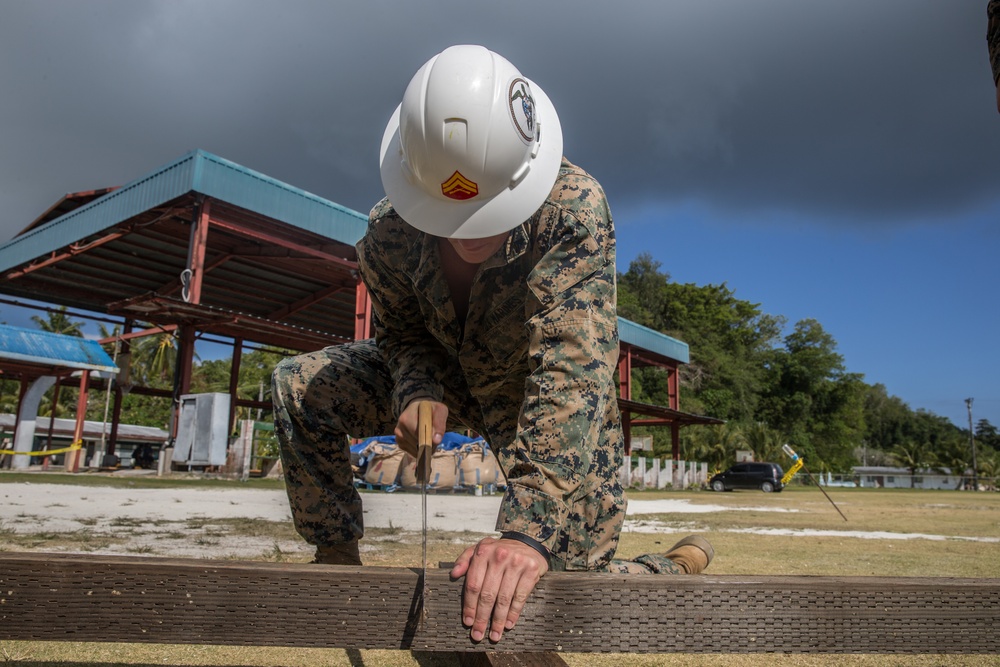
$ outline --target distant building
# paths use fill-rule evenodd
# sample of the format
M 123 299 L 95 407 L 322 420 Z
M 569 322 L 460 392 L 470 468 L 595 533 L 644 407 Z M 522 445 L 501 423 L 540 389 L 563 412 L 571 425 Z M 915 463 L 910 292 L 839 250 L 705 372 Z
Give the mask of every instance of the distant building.
M 910 469 L 902 467 L 876 466 L 856 466 L 851 469 L 858 482 L 858 486 L 866 488 L 905 488 L 954 490 L 961 486 L 965 475 L 953 474 L 947 469 L 942 469 L 947 472 L 926 469 L 919 471 L 915 475 L 911 475 Z
M 118 428 L 116 453 L 120 458 L 120 465 L 125 468 L 134 467 L 133 455 L 144 454 L 156 458 L 169 437 L 167 431 L 153 427 L 119 424 Z M 32 451 L 38 452 L 46 449 L 55 450 L 66 448 L 72 444 L 76 420 L 56 418 L 50 427 L 50 419 L 46 417 L 37 417 Z M 82 439 L 85 452 L 84 466 L 89 466 L 95 451 L 110 433 L 111 424 L 88 420 L 84 422 Z M 15 426 L 15 414 L 0 414 L 0 450 L 10 448 Z M 54 466 L 63 465 L 63 454 L 58 454 L 51 457 L 50 464 Z M 42 457 L 33 455 L 31 465 L 40 465 Z

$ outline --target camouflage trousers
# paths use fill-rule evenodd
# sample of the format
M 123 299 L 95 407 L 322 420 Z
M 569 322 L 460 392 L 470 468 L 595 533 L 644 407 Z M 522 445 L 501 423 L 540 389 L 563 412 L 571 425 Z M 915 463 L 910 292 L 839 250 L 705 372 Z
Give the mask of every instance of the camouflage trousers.
M 993 76 L 995 84 L 1000 84 L 1000 0 L 990 0 L 987 7 L 988 22 L 987 27 L 987 43 L 990 62 Z
M 275 428 L 295 530 L 309 543 L 317 546 L 337 544 L 361 539 L 364 533 L 362 500 L 355 487 L 350 457 L 349 438 L 391 434 L 397 423 L 391 407 L 392 380 L 381 355 L 372 341 L 359 341 L 285 359 L 277 365 L 272 378 Z M 605 569 L 618 573 L 683 574 L 682 570 L 665 557 L 653 554 L 629 561 L 613 559 Z M 450 413 L 464 425 L 475 430 L 477 425 L 462 420 L 462 415 L 473 414 L 460 386 L 450 386 L 445 382 L 444 402 L 448 404 Z

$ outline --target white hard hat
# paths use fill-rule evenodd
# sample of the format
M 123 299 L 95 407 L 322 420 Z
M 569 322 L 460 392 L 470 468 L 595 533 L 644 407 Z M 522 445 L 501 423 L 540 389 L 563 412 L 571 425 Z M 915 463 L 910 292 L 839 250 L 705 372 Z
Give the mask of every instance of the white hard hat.
M 528 219 L 543 204 L 556 180 L 562 156 L 562 129 L 551 101 L 538 86 L 526 78 L 505 58 L 480 46 L 452 46 L 425 63 L 414 76 L 386 127 L 381 146 L 381 178 L 389 201 L 407 223 L 427 233 L 446 238 L 482 238 L 506 232 Z

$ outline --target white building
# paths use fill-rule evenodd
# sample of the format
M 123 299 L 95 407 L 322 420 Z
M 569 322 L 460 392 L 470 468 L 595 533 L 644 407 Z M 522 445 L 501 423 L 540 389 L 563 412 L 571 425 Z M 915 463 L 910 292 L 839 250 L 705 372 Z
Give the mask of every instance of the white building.
M 962 475 L 934 470 L 922 470 L 911 476 L 909 468 L 883 466 L 854 466 L 852 470 L 858 482 L 858 486 L 868 488 L 906 488 L 954 490 L 961 486 L 963 479 Z

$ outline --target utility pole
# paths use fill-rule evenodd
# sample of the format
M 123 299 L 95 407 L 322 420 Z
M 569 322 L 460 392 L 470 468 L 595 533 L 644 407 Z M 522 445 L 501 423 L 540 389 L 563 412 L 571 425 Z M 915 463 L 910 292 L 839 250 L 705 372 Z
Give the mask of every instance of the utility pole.
M 970 436 L 969 436 L 972 455 L 973 489 L 974 491 L 978 491 L 978 480 L 977 463 L 975 439 L 974 437 L 972 411 L 973 398 L 964 399 L 967 406 Z

